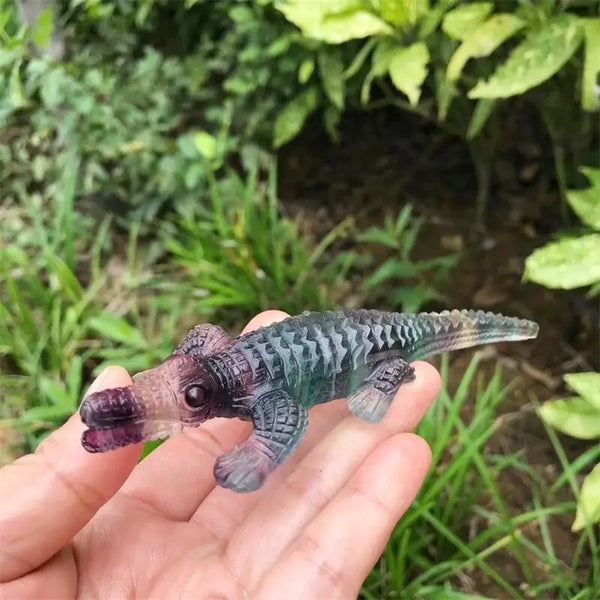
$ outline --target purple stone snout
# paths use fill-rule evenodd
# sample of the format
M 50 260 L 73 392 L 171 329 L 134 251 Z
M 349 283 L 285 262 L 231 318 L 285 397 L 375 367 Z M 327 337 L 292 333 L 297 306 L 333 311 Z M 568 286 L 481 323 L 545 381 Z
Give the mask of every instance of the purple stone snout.
M 136 400 L 131 387 L 121 387 L 96 392 L 91 394 L 84 399 L 79 410 L 82 422 L 90 428 L 82 434 L 82 445 L 89 452 L 104 452 L 144 440 L 144 427 L 146 412 L 143 405 Z

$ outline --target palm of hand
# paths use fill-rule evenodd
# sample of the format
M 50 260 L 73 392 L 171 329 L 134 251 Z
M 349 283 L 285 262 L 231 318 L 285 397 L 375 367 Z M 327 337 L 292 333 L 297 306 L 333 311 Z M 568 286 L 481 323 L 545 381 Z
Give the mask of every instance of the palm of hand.
M 387 417 L 378 425 L 366 424 L 349 415 L 343 400 L 311 409 L 309 430 L 298 450 L 258 491 L 243 496 L 215 486 L 212 469 L 215 458 L 248 436 L 249 425 L 235 420 L 216 420 L 167 440 L 130 473 L 140 448 L 130 447 L 105 455 L 78 455 L 89 471 L 82 477 L 77 464 L 63 470 L 52 467 L 66 495 L 71 495 L 75 505 L 94 518 L 56 553 L 42 565 L 43 548 L 28 548 L 20 535 L 5 554 L 18 562 L 9 566 L 6 586 L 7 597 L 196 598 L 355 598 L 364 579 L 382 551 L 392 529 L 417 492 L 429 463 L 429 451 L 422 439 L 406 432 L 413 429 L 437 391 L 438 379 L 433 369 L 424 363 L 416 364 L 417 381 L 401 389 Z M 102 377 L 102 388 L 128 384 L 128 376 L 122 369 L 110 368 L 110 376 Z M 18 487 L 18 478 L 27 476 L 27 459 L 22 470 L 12 470 L 0 484 L 0 490 Z M 8 507 L 18 518 L 11 523 L 16 528 L 28 505 L 21 497 L 12 506 L 8 497 Z M 71 440 L 81 426 L 76 416 L 63 428 Z M 40 458 L 56 450 L 56 444 L 44 445 Z M 47 545 L 48 529 L 42 526 L 42 546 Z M 264 324 L 271 314 L 248 326 Z M 35 456 L 26 458 L 35 466 Z

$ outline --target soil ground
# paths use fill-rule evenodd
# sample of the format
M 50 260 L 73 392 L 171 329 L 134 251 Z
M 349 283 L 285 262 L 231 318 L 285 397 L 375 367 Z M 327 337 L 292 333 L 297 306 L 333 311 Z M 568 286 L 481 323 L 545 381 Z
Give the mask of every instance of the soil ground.
M 415 259 L 425 259 L 458 250 L 461 259 L 443 292 L 448 303 L 429 305 L 425 309 L 474 307 L 537 320 L 541 332 L 536 342 L 494 345 L 482 367 L 491 375 L 499 358 L 505 379 L 515 387 L 502 406 L 498 429 L 487 450 L 509 454 L 518 451 L 544 481 L 552 482 L 563 471 L 543 427 L 535 415 L 535 403 L 569 394 L 561 378 L 566 372 L 600 370 L 599 302 L 585 297 L 585 291 L 552 290 L 521 280 L 525 258 L 565 226 L 560 217 L 560 199 L 555 180 L 551 148 L 536 123 L 526 115 L 514 115 L 501 133 L 494 163 L 491 190 L 484 224 L 478 225 L 475 220 L 477 180 L 468 146 L 459 139 L 449 136 L 415 116 L 393 110 L 346 115 L 341 124 L 341 143 L 332 144 L 317 121 L 306 128 L 301 136 L 282 151 L 280 162 L 281 197 L 285 208 L 308 219 L 310 230 L 319 239 L 348 215 L 353 215 L 359 227 L 382 223 L 384 215 L 395 215 L 408 202 L 425 221 L 416 246 Z M 515 469 L 506 471 L 500 484 L 507 504 L 516 515 L 531 503 L 530 478 Z M 569 564 L 578 538 L 570 532 L 571 515 L 551 519 L 550 530 L 559 558 Z M 497 553 L 491 563 L 517 588 L 522 580 L 521 570 L 508 553 Z M 503 593 L 488 580 L 478 580 L 474 572 L 469 591 L 501 599 Z M 472 354 L 467 351 L 453 353 L 451 380 L 458 381 Z M 560 436 L 571 459 L 579 455 L 590 444 Z M 547 566 L 532 559 L 532 567 L 540 581 L 546 580 Z M 564 497 L 544 499 L 549 502 L 569 499 L 567 490 Z M 535 530 L 525 532 L 537 542 Z

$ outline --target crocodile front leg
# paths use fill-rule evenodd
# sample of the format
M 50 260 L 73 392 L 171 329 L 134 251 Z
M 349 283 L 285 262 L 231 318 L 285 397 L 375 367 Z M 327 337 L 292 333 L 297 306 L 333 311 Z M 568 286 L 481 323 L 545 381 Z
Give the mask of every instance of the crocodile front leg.
M 265 393 L 249 403 L 248 411 L 255 428 L 248 440 L 217 459 L 214 469 L 214 473 L 217 483 L 221 486 L 239 492 L 251 492 L 261 487 L 266 477 L 270 473 L 288 457 L 298 444 L 308 425 L 308 412 L 306 408 L 298 404 L 285 390 L 273 390 Z
M 177 348 L 173 354 L 188 354 L 195 360 L 199 359 L 215 352 L 221 349 L 231 341 L 230 337 L 221 327 L 207 323 L 198 325 L 188 332 L 183 341 Z

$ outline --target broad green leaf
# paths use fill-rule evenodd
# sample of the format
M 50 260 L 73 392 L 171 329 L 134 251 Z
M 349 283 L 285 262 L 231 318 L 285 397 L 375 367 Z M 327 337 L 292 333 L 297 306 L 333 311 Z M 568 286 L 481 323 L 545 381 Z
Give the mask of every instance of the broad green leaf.
M 56 68 L 48 71 L 43 78 L 40 89 L 40 95 L 43 102 L 46 107 L 54 107 L 61 103 L 65 96 L 65 74 L 62 68 Z
M 390 26 L 374 15 L 366 11 L 358 11 L 348 14 L 343 13 L 329 15 L 324 18 L 322 25 L 322 40 L 331 43 L 342 43 L 352 39 L 358 39 L 376 35 L 391 34 L 393 31 Z
M 293 138 L 299 133 L 307 118 L 317 107 L 319 98 L 318 93 L 315 87 L 310 87 L 293 99 L 282 109 L 277 118 L 274 127 L 274 137 L 273 144 L 277 148 Z
M 462 5 L 446 13 L 442 22 L 442 30 L 450 37 L 457 40 L 462 40 L 466 35 L 471 33 L 476 27 L 490 15 L 493 10 L 493 2 L 475 2 Z
M 208 160 L 212 160 L 215 158 L 217 147 L 217 141 L 215 137 L 205 131 L 198 131 L 193 134 L 193 140 L 195 148 L 202 156 Z
M 513 50 L 508 58 L 487 81 L 481 79 L 468 94 L 468 98 L 505 98 L 520 94 L 542 83 L 553 76 L 573 55 L 581 43 L 583 36 L 580 19 L 570 14 L 562 14 L 549 21 L 545 26 L 533 32 Z
M 307 59 L 303 61 L 298 69 L 298 79 L 299 83 L 304 84 L 309 80 L 315 68 L 315 61 L 312 59 Z
M 10 64 L 19 58 L 22 54 L 20 48 L 14 49 L 8 49 L 0 47 L 0 69 Z
M 101 335 L 118 342 L 126 344 L 131 347 L 138 348 L 143 348 L 147 346 L 147 343 L 139 330 L 133 327 L 125 320 L 110 313 L 104 312 L 99 315 L 90 318 L 88 322 L 89 327 Z
M 389 34 L 393 32 L 392 28 L 384 21 L 375 15 L 363 9 L 363 5 L 355 0 L 339 0 L 333 3 L 326 0 L 313 0 L 309 3 L 304 0 L 287 0 L 276 3 L 276 8 L 283 13 L 286 18 L 300 28 L 304 34 L 308 37 L 334 44 L 339 44 L 352 39 L 358 39 L 380 34 Z
M 600 110 L 600 18 L 588 19 L 583 20 L 585 36 L 585 57 L 583 74 L 582 79 L 582 105 L 585 111 L 596 111 Z
M 325 93 L 334 106 L 340 109 L 344 108 L 344 96 L 345 88 L 343 72 L 344 68 L 340 53 L 337 48 L 329 48 L 319 53 L 318 59 L 319 61 L 319 70 Z
M 352 0 L 344 0 L 336 3 L 334 7 L 326 0 L 315 0 L 307 3 L 300 0 L 281 0 L 275 2 L 275 8 L 284 14 L 285 18 L 302 30 L 307 36 L 311 32 L 318 34 L 324 17 L 335 9 L 339 11 L 351 11 L 356 7 L 356 3 Z
M 408 47 L 394 50 L 391 55 L 389 62 L 389 73 L 395 87 L 406 95 L 409 99 L 410 104 L 414 106 L 418 104 L 419 99 L 421 92 L 421 87 L 427 75 L 427 65 L 429 61 L 429 52 L 425 42 L 418 42 Z
M 575 520 L 572 526 L 572 531 L 578 531 L 582 529 L 587 525 L 600 521 L 600 465 L 597 465 L 584 480 L 582 486 L 579 498 Z
M 426 14 L 430 9 L 430 4 L 429 0 L 379 0 L 379 11 L 381 16 L 384 20 L 397 26 L 405 25 L 410 27 L 416 24 L 422 15 Z
M 426 39 L 435 31 L 445 15 L 460 0 L 437 0 L 426 13 L 421 21 L 418 33 L 419 39 Z
M 569 190 L 567 193 L 567 200 L 575 212 L 583 222 L 595 229 L 600 231 L 600 169 L 586 167 L 582 167 L 581 170 L 591 183 L 591 187 L 581 190 Z
M 446 75 L 449 81 L 454 81 L 458 79 L 467 61 L 471 58 L 488 56 L 526 24 L 520 19 L 510 14 L 496 14 L 470 32 L 465 35 L 461 44 L 454 53 L 448 63 Z
M 575 238 L 568 238 L 550 243 L 545 246 L 534 251 L 526 260 L 524 278 L 545 286 L 551 288 L 571 289 L 589 285 L 600 281 L 600 234 L 590 234 Z
M 539 409 L 539 415 L 545 422 L 560 431 L 568 435 L 581 439 L 592 439 L 600 437 L 600 410 L 583 399 L 579 397 L 571 397 L 566 399 L 550 400 L 544 403 Z
M 39 15 L 34 29 L 32 33 L 32 39 L 35 45 L 40 48 L 48 48 L 53 30 L 53 13 L 52 6 L 48 5 Z
M 567 384 L 585 400 L 591 405 L 595 407 L 600 411 L 600 373 L 594 372 L 586 372 L 584 373 L 574 373 L 566 374 L 564 378 Z
M 466 135 L 466 140 L 472 140 L 479 134 L 492 114 L 497 102 L 496 100 L 480 99 L 477 103 L 472 115 Z

